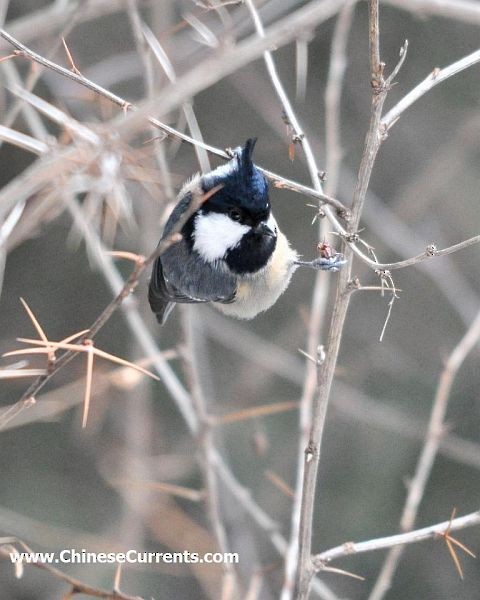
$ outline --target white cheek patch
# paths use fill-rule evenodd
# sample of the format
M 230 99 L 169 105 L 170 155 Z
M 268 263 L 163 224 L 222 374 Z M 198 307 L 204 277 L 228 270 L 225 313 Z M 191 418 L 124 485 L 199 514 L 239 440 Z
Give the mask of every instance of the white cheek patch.
M 213 212 L 206 214 L 199 213 L 195 219 L 194 234 L 194 243 L 193 247 L 207 262 L 212 262 L 223 258 L 228 250 L 233 248 L 238 245 L 243 236 L 250 230 L 250 227 L 231 220 L 227 215 Z

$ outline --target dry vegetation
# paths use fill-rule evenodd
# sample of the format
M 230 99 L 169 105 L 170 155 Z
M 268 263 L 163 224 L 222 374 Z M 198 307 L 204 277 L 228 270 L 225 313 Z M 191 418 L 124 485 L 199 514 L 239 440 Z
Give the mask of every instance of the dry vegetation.
M 116 600 L 139 598 L 289 599 L 326 598 L 474 598 L 480 583 L 473 552 L 478 549 L 480 444 L 478 344 L 480 333 L 478 270 L 478 81 L 480 5 L 470 0 L 386 0 L 238 1 L 56 0 L 43 6 L 26 0 L 1 0 L 0 247 L 2 384 L 0 526 L 2 599 L 95 597 Z M 325 240 L 343 250 L 350 262 L 339 274 L 299 275 L 274 309 L 251 324 L 229 321 L 207 307 L 177 308 L 167 327 L 160 329 L 146 307 L 146 282 L 152 261 L 179 238 L 181 226 L 157 248 L 158 238 L 183 180 L 196 170 L 206 171 L 252 134 L 259 137 L 257 160 L 270 182 L 277 217 L 297 248 L 308 256 Z M 240 553 L 240 565 L 130 565 L 126 567 L 24 565 L 14 569 L 7 557 L 12 550 L 77 548 L 101 552 L 136 550 Z

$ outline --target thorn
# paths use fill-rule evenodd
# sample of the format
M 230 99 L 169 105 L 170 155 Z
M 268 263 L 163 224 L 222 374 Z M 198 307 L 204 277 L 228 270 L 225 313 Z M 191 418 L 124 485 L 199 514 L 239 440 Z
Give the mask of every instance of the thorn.
M 71 53 L 66 42 L 65 38 L 62 35 L 62 42 L 70 64 L 70 68 L 72 72 L 81 77 L 83 77 L 82 73 L 79 70 L 76 66 Z
M 17 51 L 11 54 L 0 58 L 0 63 L 1 63 L 15 57 L 20 56 L 19 52 Z
M 298 350 L 300 353 L 314 364 L 317 364 L 317 362 L 315 358 L 300 348 L 298 348 Z
M 337 573 L 355 579 L 362 581 L 365 581 L 365 577 L 356 574 L 346 570 L 334 567 L 323 565 L 320 570 L 323 571 Z
M 293 162 L 295 158 L 295 145 L 293 141 L 288 145 L 288 152 L 290 161 Z
M 462 580 L 464 579 L 464 575 L 459 558 L 455 550 L 454 545 L 458 547 L 471 557 L 476 558 L 475 554 L 468 548 L 458 540 L 452 536 L 450 534 L 452 523 L 456 513 L 456 507 L 454 507 L 451 514 L 450 518 L 449 523 L 444 533 L 439 533 L 440 537 L 444 539 L 457 571 L 459 575 Z
M 92 386 L 93 370 L 93 362 L 94 358 L 93 345 L 90 340 L 84 340 L 85 345 L 90 346 L 91 350 L 87 352 L 87 360 L 86 383 L 84 401 L 84 408 L 82 422 L 82 428 L 86 427 L 88 418 L 90 403 Z M 89 344 L 86 343 L 87 341 L 91 343 Z
M 120 258 L 132 261 L 139 265 L 143 264 L 145 261 L 145 256 L 125 251 L 107 251 L 106 254 L 115 258 Z

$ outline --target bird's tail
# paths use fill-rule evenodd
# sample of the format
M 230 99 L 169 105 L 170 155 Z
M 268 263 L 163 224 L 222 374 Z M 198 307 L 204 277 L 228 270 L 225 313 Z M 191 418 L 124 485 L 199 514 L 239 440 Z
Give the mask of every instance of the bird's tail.
M 152 276 L 149 285 L 148 294 L 148 298 L 151 309 L 155 314 L 158 322 L 163 326 L 174 307 L 174 303 L 170 301 L 167 289 L 166 289 L 162 266 L 159 256 L 155 262 L 152 271 Z
M 157 321 L 162 325 L 164 325 L 174 307 L 175 303 L 161 299 L 153 295 L 150 288 L 149 290 L 149 301 L 152 311 L 155 313 Z

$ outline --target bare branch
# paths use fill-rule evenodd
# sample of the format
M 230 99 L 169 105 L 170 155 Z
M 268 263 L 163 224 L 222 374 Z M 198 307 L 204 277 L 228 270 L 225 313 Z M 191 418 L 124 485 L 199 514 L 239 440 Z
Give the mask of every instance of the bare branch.
M 51 575 L 56 579 L 70 585 L 72 589 L 72 594 L 84 594 L 96 598 L 100 598 L 104 600 L 142 600 L 141 597 L 128 595 L 116 590 L 108 591 L 88 585 L 77 579 L 68 575 L 46 563 L 42 562 L 24 562 L 23 564 L 45 571 Z M 33 550 L 21 540 L 14 538 L 8 538 L 8 546 L 6 549 L 5 545 L 7 542 L 0 538 L 0 554 L 3 558 L 10 559 L 13 552 L 12 544 L 19 545 L 24 552 L 33 553 Z
M 319 169 L 316 163 L 314 154 L 309 142 L 302 129 L 287 95 L 280 79 L 270 50 L 265 50 L 263 54 L 264 60 L 272 83 L 288 120 L 288 124 L 293 128 L 293 134 L 292 143 L 300 143 L 304 149 L 311 179 L 315 188 L 319 192 L 323 192 L 322 183 L 319 174 Z M 255 7 L 253 0 L 244 0 L 250 12 L 260 39 L 266 39 L 266 34 L 258 12 Z
M 314 187 L 318 192 L 323 192 L 322 183 L 318 166 L 308 138 L 302 130 L 293 108 L 278 75 L 277 70 L 271 52 L 267 50 L 264 53 L 264 59 L 272 84 L 284 110 L 287 122 L 293 133 L 291 143 L 300 143 L 304 151 L 310 175 Z M 285 569 L 285 580 L 282 590 L 282 600 L 288 600 L 294 592 L 294 582 L 298 574 L 305 571 L 305 557 L 301 551 L 301 538 L 299 534 L 301 523 L 301 483 L 303 469 L 300 461 L 297 486 L 292 514 L 292 528 Z M 299 442 L 302 446 L 301 453 L 305 444 L 310 422 L 311 400 L 308 394 L 304 394 L 302 399 L 300 415 L 300 438 Z M 322 309 L 325 305 L 328 287 L 320 288 L 319 282 L 326 278 L 318 275 L 316 281 L 316 297 L 319 301 L 316 305 L 316 315 L 313 317 L 318 325 L 320 322 Z M 254 22 L 257 33 L 261 38 L 265 38 L 265 32 L 259 15 L 252 0 L 245 0 Z M 316 330 L 311 336 L 318 334 Z
M 47 68 L 72 80 L 81 84 L 92 91 L 98 93 L 98 86 L 85 77 L 69 70 L 51 61 L 36 53 L 17 40 L 4 30 L 2 29 L 0 32 L 1 37 L 3 38 L 15 47 L 19 52 Z M 110 101 L 124 109 L 130 108 L 130 104 L 114 94 L 104 89 L 102 94 L 110 100 Z
M 13 38 L 5 30 L 0 30 L 0 35 L 12 43 L 15 47 L 20 48 L 24 56 L 69 78 L 99 95 L 113 102 L 125 110 L 136 111 L 135 107 L 129 102 L 82 76 L 75 74 L 51 61 L 42 57 Z M 325 194 L 321 191 L 321 187 L 317 190 L 312 190 L 306 186 L 299 184 L 267 170 L 259 168 L 277 187 L 292 190 L 318 199 L 334 207 L 339 214 L 343 216 L 348 215 L 348 210 L 340 201 Z M 226 152 L 204 143 L 178 131 L 155 118 L 146 116 L 146 121 L 169 134 L 189 143 L 195 147 L 202 148 L 212 154 L 228 160 L 232 157 Z M 25 99 L 33 99 L 25 90 L 22 94 Z
M 368 552 L 413 543 L 419 542 L 438 537 L 443 535 L 449 526 L 451 531 L 455 531 L 469 527 L 480 525 L 480 511 L 477 511 L 451 521 L 447 521 L 417 530 L 387 537 L 375 539 L 359 543 L 349 542 L 316 555 L 313 560 L 317 569 L 321 570 L 323 564 L 327 564 L 333 560 L 353 554 Z
M 350 299 L 349 284 L 351 277 L 351 262 L 340 271 L 337 286 L 337 293 L 333 311 L 325 358 L 318 367 L 317 376 L 317 390 L 312 403 L 312 413 L 308 444 L 305 451 L 304 464 L 304 472 L 299 537 L 299 566 L 296 579 L 296 597 L 300 600 L 307 600 L 309 593 L 309 588 L 314 571 L 311 556 L 313 516 L 317 477 L 326 413 L 344 325 Z M 379 126 L 382 108 L 388 91 L 383 79 L 383 67 L 379 55 L 378 0 L 370 0 L 369 24 L 370 62 L 373 89 L 370 124 L 369 130 L 367 134 L 352 205 L 352 219 L 349 225 L 349 231 L 353 233 L 357 231 L 373 166 L 381 141 Z M 351 256 L 351 251 L 346 251 L 347 258 Z
M 480 241 L 479 235 L 444 249 L 419 255 L 406 260 L 393 263 L 379 263 L 363 253 L 351 239 L 349 233 L 326 205 L 324 211 L 337 232 L 347 243 L 350 248 L 362 261 L 375 270 L 393 270 L 411 266 L 434 256 L 440 256 L 458 251 Z M 315 191 L 303 185 L 286 179 L 265 169 L 261 169 L 264 174 L 273 181 L 276 187 L 290 189 L 314 197 L 335 208 L 338 213 L 344 216 L 348 216 L 349 212 L 338 200 L 318 190 L 322 188 L 317 182 Z M 364 197 L 368 183 L 366 176 L 367 172 L 371 170 L 376 153 L 381 142 L 377 119 L 371 124 L 372 132 L 377 121 L 377 134 L 369 136 L 371 147 L 364 154 L 364 162 L 361 167 L 363 174 L 359 181 L 361 185 L 357 187 L 357 194 Z M 154 125 L 172 135 L 224 158 L 229 158 L 228 153 L 224 152 L 179 132 L 151 117 L 147 119 Z M 97 93 L 111 99 L 111 93 L 87 79 L 89 88 Z M 66 70 L 78 83 L 83 84 L 83 78 L 42 58 L 42 64 L 51 64 L 58 68 L 53 69 L 62 73 Z M 383 105 L 388 85 L 381 93 L 373 96 Z M 133 105 L 116 96 L 119 105 L 133 109 Z M 37 55 L 22 45 L 26 55 L 34 61 Z M 314 173 L 314 163 L 309 161 L 311 175 L 318 178 L 318 171 Z M 398 67 L 403 62 L 405 55 L 405 50 L 401 55 L 399 63 L 393 73 L 398 72 Z M 387 83 L 391 83 L 390 77 Z M 372 144 L 376 145 L 376 150 Z
M 186 343 L 186 367 L 193 406 L 196 412 L 199 425 L 197 436 L 198 449 L 201 455 L 199 465 L 203 473 L 206 506 L 211 528 L 220 551 L 224 553 L 230 550 L 222 513 L 218 485 L 218 475 L 216 471 L 214 458 L 215 449 L 213 428 L 207 413 L 207 404 L 203 393 L 197 360 L 197 353 L 195 347 L 196 340 L 195 317 L 191 307 L 183 307 L 183 326 Z M 226 576 L 230 575 L 235 585 L 237 584 L 235 571 L 232 565 L 225 564 L 223 568 Z
M 379 20 L 379 9 L 378 2 L 373 1 L 369 1 L 369 42 L 370 58 L 371 80 L 372 87 L 376 90 L 380 91 L 384 84 L 383 75 L 384 64 L 380 61 L 380 43 Z
M 424 95 L 436 86 L 451 77 L 472 66 L 480 61 L 480 50 L 478 50 L 441 69 L 436 68 L 420 83 L 405 96 L 391 109 L 387 113 L 381 120 L 382 131 L 388 132 L 391 128 L 399 119 L 403 112 Z
M 347 43 L 357 0 L 351 0 L 345 4 L 340 14 L 334 31 L 330 55 L 330 61 L 328 77 L 325 92 L 325 140 L 326 156 L 327 188 L 329 193 L 335 195 L 337 190 L 339 175 L 339 169 L 343 152 L 342 151 L 340 138 L 341 124 L 340 116 L 341 98 L 344 77 L 347 64 L 346 55 Z
M 40 155 L 48 151 L 48 146 L 43 142 L 27 135 L 4 126 L 0 124 L 0 139 L 25 150 Z
M 459 369 L 468 355 L 479 341 L 480 337 L 480 312 L 470 326 L 470 327 L 450 355 L 441 374 L 433 403 L 423 448 L 418 460 L 414 476 L 409 484 L 408 493 L 400 522 L 400 529 L 405 532 L 409 532 L 413 528 L 421 501 L 440 446 L 445 427 L 445 418 L 452 386 Z M 381 600 L 389 589 L 402 554 L 402 547 L 398 546 L 390 550 L 384 562 L 370 596 L 370 600 Z

